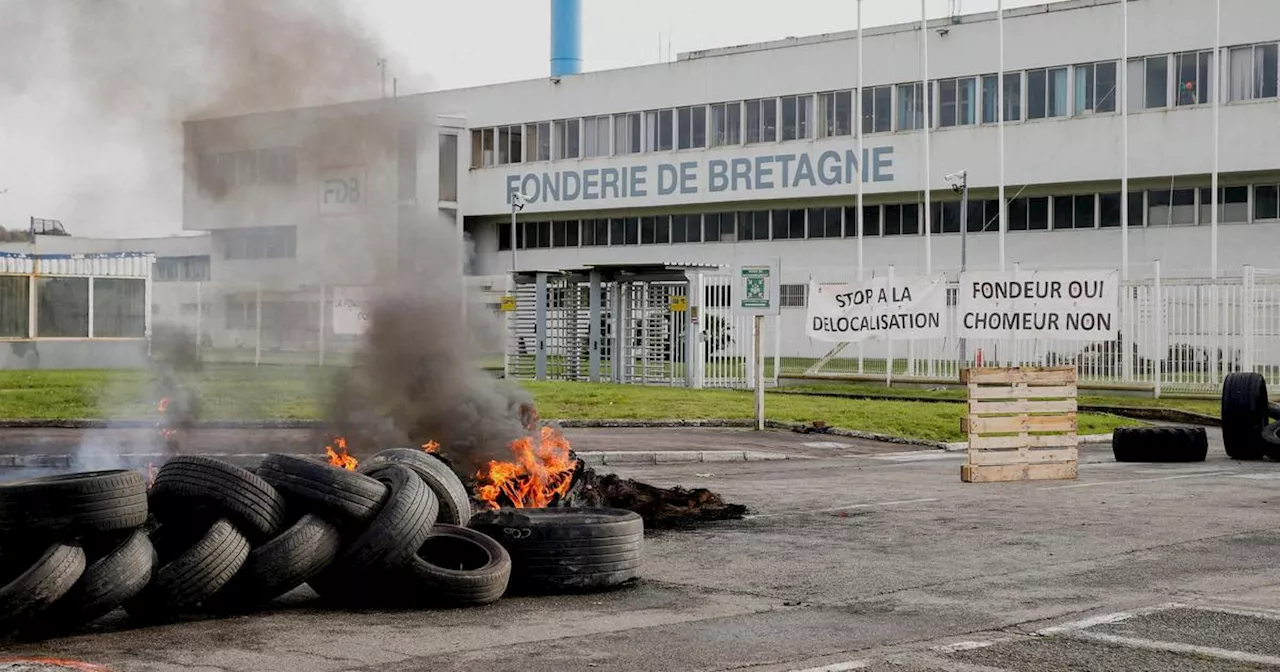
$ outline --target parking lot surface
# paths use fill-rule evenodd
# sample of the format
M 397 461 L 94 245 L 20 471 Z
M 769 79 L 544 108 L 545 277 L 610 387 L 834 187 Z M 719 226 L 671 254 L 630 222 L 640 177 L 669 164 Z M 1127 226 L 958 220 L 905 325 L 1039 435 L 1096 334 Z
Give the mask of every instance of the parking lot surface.
M 89 633 L 46 642 L 0 644 L 0 671 L 6 658 L 56 657 L 98 664 L 112 670 L 308 670 L 466 670 L 538 672 L 545 670 L 960 671 L 1003 670 L 1280 670 L 1280 574 L 1273 569 L 1280 546 L 1280 463 L 1228 461 L 1215 435 L 1207 462 L 1175 465 L 1114 463 L 1107 447 L 1083 448 L 1078 481 L 971 484 L 959 482 L 962 454 L 780 433 L 764 436 L 726 430 L 651 430 L 583 430 L 566 432 L 579 446 L 659 440 L 703 451 L 749 441 L 767 441 L 769 451 L 790 450 L 807 459 L 614 467 L 623 475 L 657 484 L 708 487 L 752 508 L 747 519 L 648 536 L 640 584 L 616 592 L 564 597 L 504 599 L 486 608 L 444 611 L 336 611 L 320 608 L 303 587 L 266 614 L 132 629 L 120 613 Z

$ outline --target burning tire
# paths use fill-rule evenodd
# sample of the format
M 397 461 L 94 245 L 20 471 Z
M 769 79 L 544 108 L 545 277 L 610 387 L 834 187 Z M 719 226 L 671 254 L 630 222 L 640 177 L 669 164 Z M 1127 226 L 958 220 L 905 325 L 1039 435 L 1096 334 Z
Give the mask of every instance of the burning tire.
M 113 535 L 106 543 L 86 545 L 86 556 L 89 564 L 73 587 L 50 608 L 39 613 L 31 623 L 21 627 L 22 634 L 47 636 L 68 632 L 101 618 L 139 594 L 150 582 L 156 560 L 156 553 L 147 535 L 141 530 L 135 530 L 122 536 Z
M 312 579 L 329 566 L 335 560 L 340 548 L 340 537 L 337 528 L 313 514 L 307 514 L 280 535 L 249 553 L 246 562 L 234 578 L 219 593 L 212 597 L 208 606 L 217 611 L 246 611 L 261 607 Z
M 339 468 L 317 460 L 275 454 L 267 456 L 257 471 L 257 475 L 281 492 L 300 513 L 314 513 L 340 527 L 361 525 L 371 520 L 377 515 L 388 495 L 387 485 L 366 475 Z
M 192 519 L 203 519 L 206 523 L 225 517 L 252 541 L 265 541 L 278 533 L 285 521 L 285 501 L 283 496 L 266 481 L 250 472 L 219 460 L 203 457 L 175 457 L 159 469 L 149 494 L 154 509 L 162 521 L 173 524 L 184 518 L 183 524 Z
M 451 467 L 437 457 L 421 450 L 402 448 L 395 448 L 382 451 L 372 456 L 358 471 L 365 473 L 383 464 L 392 463 L 402 464 L 414 470 L 433 492 L 439 502 L 440 511 L 437 523 L 465 526 L 471 517 L 471 501 L 466 487 Z
M 0 590 L 0 633 L 11 631 L 29 617 L 49 607 L 71 590 L 85 569 L 85 553 L 79 546 L 63 544 L 52 544 L 38 554 L 15 552 L 0 557 Z
M 1278 452 L 1262 439 L 1262 431 L 1269 422 L 1269 405 L 1265 379 L 1259 374 L 1251 372 L 1235 372 L 1228 375 L 1224 381 L 1221 402 L 1222 431 L 1225 450 L 1231 459 L 1248 460 L 1258 459 L 1269 452 Z
M 638 576 L 643 540 L 643 521 L 638 514 L 627 510 L 599 508 L 555 508 L 551 509 L 508 509 L 482 512 L 473 517 L 471 527 L 497 540 L 511 555 L 513 566 L 510 587 L 511 592 L 529 593 L 570 592 L 609 588 L 635 580 Z
M 1200 462 L 1205 460 L 1208 452 L 1208 443 L 1206 431 L 1201 427 L 1129 427 L 1115 429 L 1112 440 L 1113 453 L 1117 462 Z
M 194 539 L 188 528 L 173 528 L 162 525 L 152 538 L 160 562 L 152 581 L 140 594 L 126 603 L 125 608 L 132 617 L 146 621 L 154 621 L 166 619 L 198 604 L 226 585 L 243 565 L 249 553 L 249 543 L 228 520 L 223 519 L 214 523 Z
M 409 562 L 408 573 L 413 593 L 421 593 L 421 602 L 441 606 L 462 606 L 487 604 L 498 600 L 506 591 L 512 570 L 512 561 L 504 547 L 492 538 L 480 532 L 468 528 L 445 524 L 436 526 Z
M 127 530 L 141 526 L 148 516 L 146 482 L 140 473 L 127 470 L 112 470 L 35 478 L 0 485 L 0 533 L 13 533 L 41 538 L 70 539 L 97 533 Z
M 309 582 L 313 589 L 324 597 L 346 602 L 365 601 L 381 591 L 381 578 L 403 567 L 420 547 L 429 534 L 438 514 L 438 503 L 434 494 L 411 468 L 397 464 L 387 464 L 369 471 L 369 476 L 385 484 L 390 490 L 389 498 L 367 529 L 340 551 L 338 557 L 328 569 Z

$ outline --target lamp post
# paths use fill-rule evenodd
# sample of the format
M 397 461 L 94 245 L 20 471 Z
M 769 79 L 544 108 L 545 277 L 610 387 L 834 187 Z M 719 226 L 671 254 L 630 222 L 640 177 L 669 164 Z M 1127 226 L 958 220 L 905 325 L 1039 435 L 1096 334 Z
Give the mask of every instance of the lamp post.
M 961 237 L 961 253 L 960 268 L 962 273 L 967 272 L 967 244 L 968 222 L 968 205 L 969 191 L 967 181 L 967 170 L 963 170 L 956 173 L 949 174 L 944 177 L 951 185 L 952 190 L 962 195 L 961 204 L 960 219 Z M 962 337 L 959 341 L 960 349 L 960 360 L 962 365 L 967 362 L 967 344 L 966 339 Z

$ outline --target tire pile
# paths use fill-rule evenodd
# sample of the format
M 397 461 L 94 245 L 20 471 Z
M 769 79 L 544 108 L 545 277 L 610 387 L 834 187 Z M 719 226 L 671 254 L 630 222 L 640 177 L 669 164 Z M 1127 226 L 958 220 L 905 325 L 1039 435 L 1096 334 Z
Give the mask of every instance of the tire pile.
M 346 606 L 455 607 L 489 604 L 506 594 L 559 593 L 615 587 L 637 579 L 644 528 L 639 514 L 624 510 L 563 508 L 486 511 L 474 516 L 466 487 L 446 463 L 420 450 L 390 449 L 370 457 L 356 472 L 338 468 L 321 459 L 271 454 L 252 472 L 209 457 L 175 457 L 160 468 L 150 489 L 137 471 L 115 470 L 39 478 L 0 485 L 0 633 L 39 639 L 71 632 L 121 607 L 137 623 L 165 622 L 189 613 L 240 614 L 261 608 L 305 583 L 329 603 Z
M 1236 372 L 1225 377 L 1221 399 L 1221 421 L 1224 449 L 1229 458 L 1239 460 L 1256 460 L 1265 457 L 1280 461 L 1280 421 L 1280 405 L 1269 401 L 1265 380 L 1262 375 L 1251 372 Z M 1208 449 L 1207 435 L 1203 427 L 1181 426 L 1119 428 L 1113 433 L 1112 446 L 1115 459 L 1122 462 L 1197 462 L 1206 460 Z

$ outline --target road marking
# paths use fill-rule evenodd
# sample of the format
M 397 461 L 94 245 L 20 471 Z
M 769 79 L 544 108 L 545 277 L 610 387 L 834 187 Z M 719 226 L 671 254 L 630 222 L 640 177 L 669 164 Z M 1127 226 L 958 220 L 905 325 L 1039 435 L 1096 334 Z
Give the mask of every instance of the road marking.
M 1236 474 L 1232 476 L 1236 478 L 1256 480 L 1273 480 L 1280 479 L 1280 473 L 1257 473 L 1253 474 Z
M 1003 638 L 999 639 L 986 641 L 965 641 L 939 646 L 931 647 L 932 651 L 943 653 L 951 653 L 985 648 L 1001 642 L 1007 641 L 1011 638 Z
M 966 454 L 960 453 L 954 453 L 937 450 L 922 450 L 916 451 L 890 453 L 868 456 L 871 459 L 884 461 L 903 462 L 936 460 L 951 459 L 964 459 Z
M 1200 655 L 1241 662 L 1276 666 L 1280 665 L 1280 657 L 1269 656 L 1219 648 L 1188 644 L 1102 634 L 1083 631 L 1071 633 L 1072 638 L 1085 639 L 1134 648 L 1158 651 Z
M 1049 636 L 1082 630 L 1099 625 L 1117 623 L 1141 615 L 1145 615 L 1184 606 L 1179 603 L 1166 603 L 1141 609 L 1104 614 L 1041 629 L 1031 633 L 1036 636 Z
M 805 442 L 800 445 L 808 448 L 821 449 L 843 449 L 849 447 L 854 444 L 849 444 L 833 441 L 815 441 L 811 442 Z
M 1106 481 L 1043 487 L 1039 488 L 1040 491 L 1082 488 L 1112 485 L 1157 482 L 1192 478 L 1233 475 L 1237 472 L 1220 470 L 1218 471 L 1201 472 L 1164 477 L 1144 479 L 1137 479 Z
M 794 672 L 847 672 L 853 670 L 863 669 L 869 667 L 871 661 L 865 660 L 856 660 L 831 664 L 826 666 L 793 671 Z
M 786 516 L 828 513 L 849 510 L 923 503 L 939 502 L 939 498 L 919 498 L 921 499 L 901 500 L 873 503 L 858 503 L 814 510 L 807 510 L 748 515 L 743 518 L 745 520 Z

